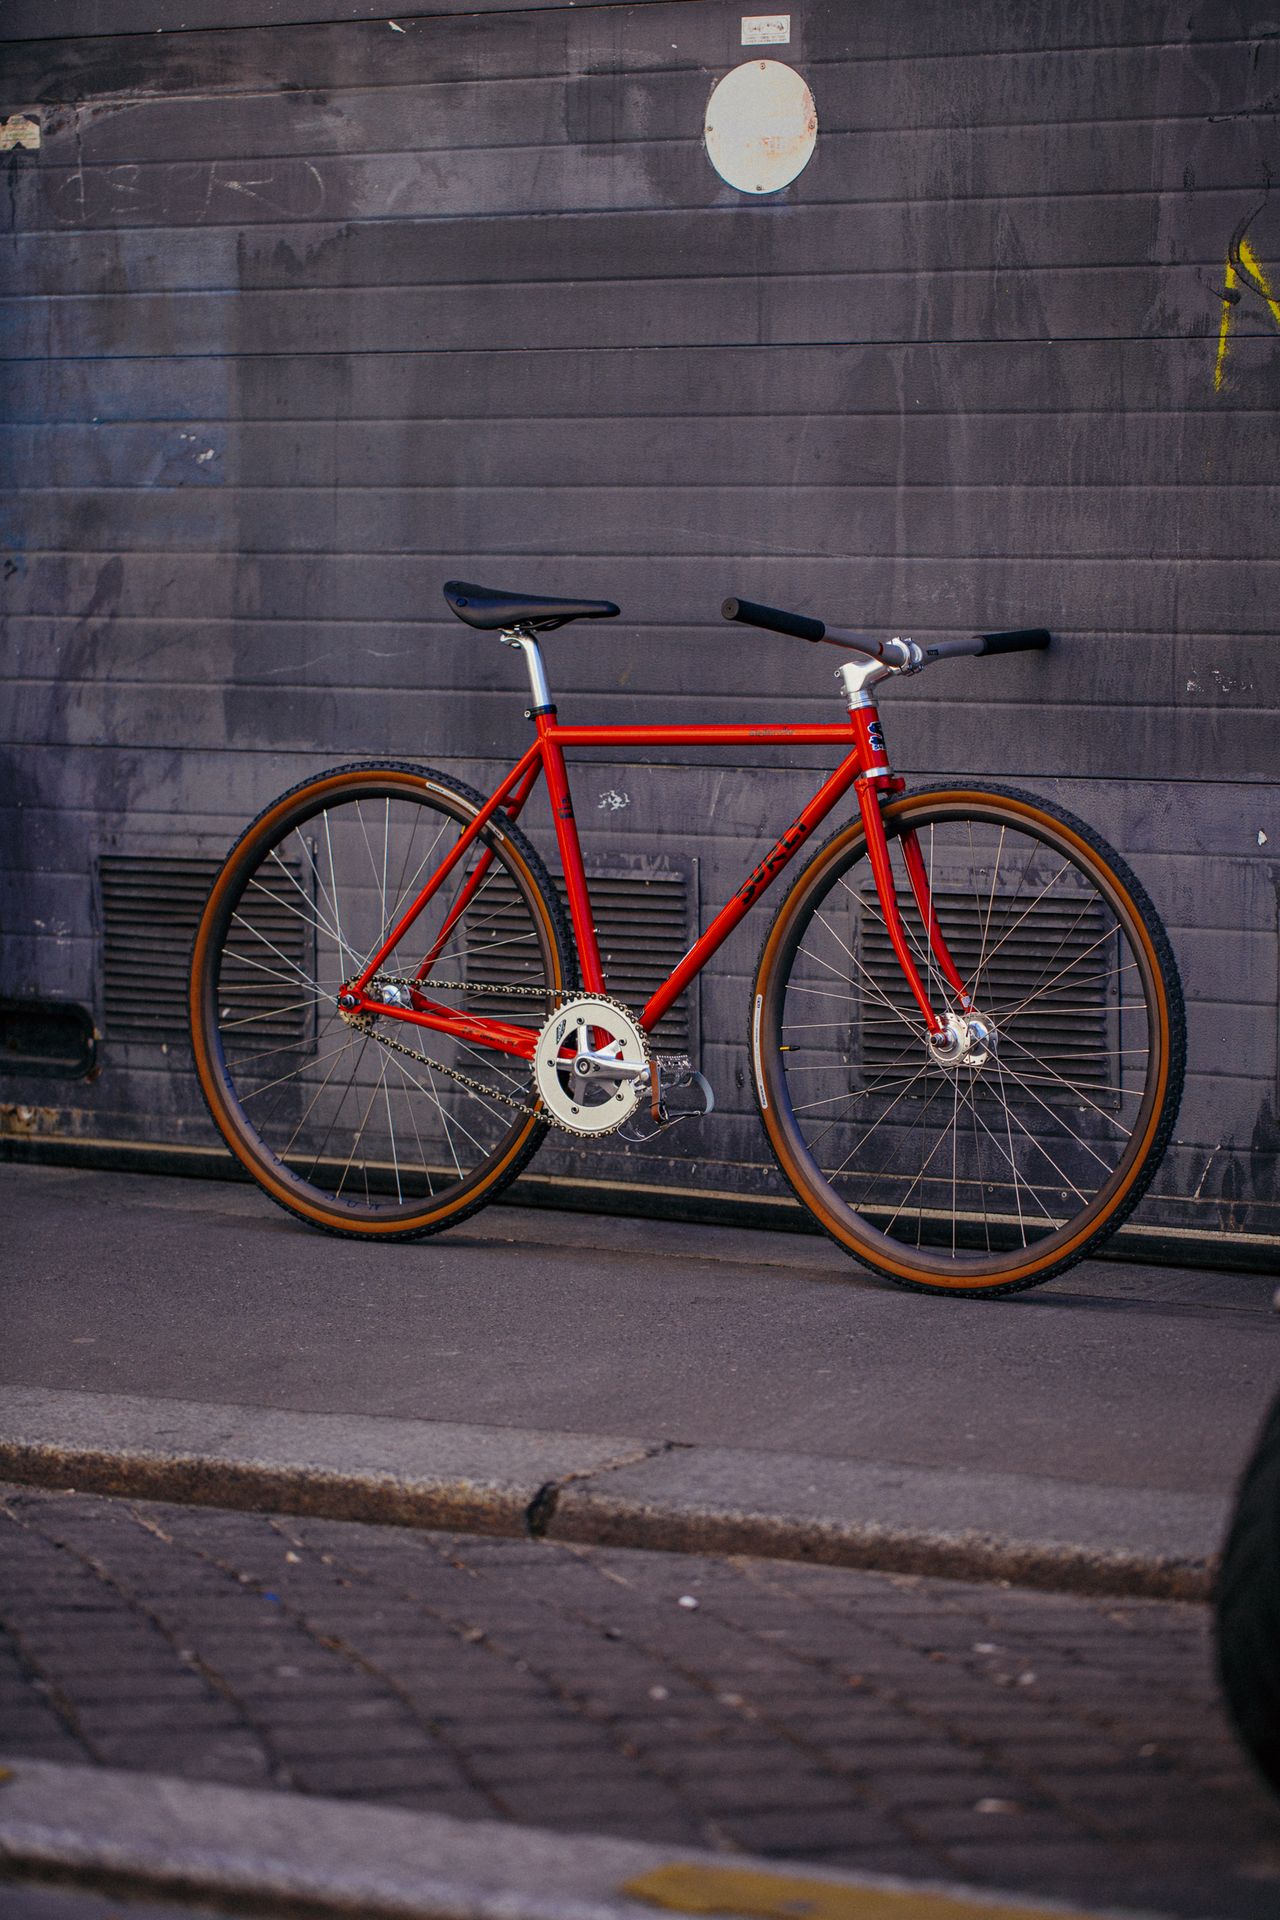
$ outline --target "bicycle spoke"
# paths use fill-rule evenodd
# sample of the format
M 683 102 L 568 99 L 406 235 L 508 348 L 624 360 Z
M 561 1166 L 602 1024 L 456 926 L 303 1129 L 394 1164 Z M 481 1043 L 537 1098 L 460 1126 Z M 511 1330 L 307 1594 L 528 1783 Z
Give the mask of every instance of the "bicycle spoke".
M 325 934 L 331 939 L 336 937 L 333 929 L 324 922 L 312 907 L 309 913 L 304 913 L 285 898 L 275 889 L 268 887 L 254 877 L 246 890 L 246 896 L 250 893 L 261 893 L 268 899 L 273 907 L 283 910 L 315 930 Z
M 386 1081 L 386 1073 L 387 1061 L 391 1056 L 384 1055 L 380 1068 L 380 1083 L 384 1098 L 387 1118 L 388 1134 L 391 1145 L 397 1200 L 402 1203 L 404 1198 L 401 1181 L 395 1129 L 391 1111 L 390 1094 Z
M 221 942 L 207 1005 L 220 1050 L 211 1085 L 227 1087 L 239 1134 L 274 1169 L 286 1164 L 308 1215 L 359 1231 L 385 1220 L 428 1218 L 464 1182 L 484 1195 L 487 1168 L 503 1183 L 519 1167 L 511 1143 L 537 1144 L 529 1064 L 450 1032 L 399 1021 L 390 1006 L 367 1028 L 338 1026 L 337 993 L 384 945 L 449 855 L 474 814 L 395 772 L 387 779 L 354 771 L 326 779 L 323 803 L 299 808 L 264 840 L 225 906 Z M 545 1018 L 562 983 L 550 930 L 550 912 L 512 851 L 515 829 L 505 843 L 480 836 L 472 854 L 422 906 L 381 965 L 384 975 L 413 978 L 424 954 L 440 944 L 440 973 L 467 986 L 440 990 L 442 1002 L 462 1012 L 470 1007 L 469 985 L 538 989 L 520 1008 L 530 1028 Z
M 877 998 L 889 1012 L 893 1013 L 900 1022 L 914 1032 L 915 1027 L 912 1021 L 896 1007 L 884 990 L 859 960 L 850 953 L 855 965 Z M 832 964 L 805 947 L 801 952 L 817 964 L 838 977 L 840 971 Z
M 1070 1080 L 1046 1067 L 1046 1062 L 1032 1049 L 1028 1048 L 1011 1036 L 1006 1036 L 1007 1041 L 1037 1065 L 1047 1068 L 1042 1078 L 1044 1082 L 1059 1086 L 1071 1094 L 1073 1098 L 1082 1098 L 1085 1105 L 1109 1125 L 1121 1124 L 1095 1102 L 1083 1097 L 1088 1093 L 1096 1092 L 1113 1093 L 1121 1097 L 1133 1097 L 1133 1090 L 1119 1086 L 1080 1081 Z M 1032 1076 L 1026 1076 L 1027 1083 L 1032 1084 Z
M 908 950 L 949 1037 L 933 1047 L 915 1011 L 870 874 L 862 835 L 839 836 L 798 882 L 781 912 L 795 923 L 767 944 L 760 978 L 774 1043 L 762 1050 L 768 1100 L 761 1110 L 789 1179 L 842 1240 L 876 1268 L 929 1285 L 999 1285 L 1003 1275 L 1045 1277 L 1073 1219 L 1104 1222 L 1141 1172 L 1142 1126 L 1159 1052 L 1149 968 L 1120 884 L 1090 851 L 1087 828 L 1060 833 L 1035 802 L 960 793 L 933 803 L 928 795 L 885 810 L 886 831 Z M 944 943 L 965 983 L 971 1006 L 949 987 L 941 951 Z M 921 887 L 917 896 L 902 840 L 914 833 Z M 863 942 L 843 931 L 849 911 L 862 914 Z M 1065 1257 L 1087 1240 L 1077 1233 Z

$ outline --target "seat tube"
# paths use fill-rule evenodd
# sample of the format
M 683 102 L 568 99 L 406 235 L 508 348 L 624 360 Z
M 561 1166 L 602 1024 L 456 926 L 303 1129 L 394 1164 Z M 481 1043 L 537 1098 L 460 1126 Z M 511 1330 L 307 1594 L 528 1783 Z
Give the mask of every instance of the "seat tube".
M 557 717 L 534 629 L 517 627 L 500 631 L 499 641 L 523 653 L 530 683 L 531 705 L 526 716 L 534 719 L 546 781 L 584 987 L 591 993 L 606 992 L 563 751 L 549 735 Z
M 607 992 L 598 945 L 563 751 L 550 734 L 555 718 L 554 705 L 535 714 L 561 865 L 578 951 L 583 987 L 590 993 L 603 994 Z

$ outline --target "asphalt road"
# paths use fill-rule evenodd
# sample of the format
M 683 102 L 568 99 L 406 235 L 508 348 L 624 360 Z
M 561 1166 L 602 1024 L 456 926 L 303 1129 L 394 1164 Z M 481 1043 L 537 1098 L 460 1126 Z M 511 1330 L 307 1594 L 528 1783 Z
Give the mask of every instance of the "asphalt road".
M 0 1165 L 4 1335 L 0 1382 L 50 1389 L 567 1432 L 655 1435 L 689 1445 L 766 1450 L 917 1467 L 1022 1473 L 1071 1482 L 1217 1495 L 1229 1489 L 1280 1374 L 1280 1327 L 1268 1278 L 1090 1262 L 1035 1292 L 993 1302 L 927 1298 L 883 1285 L 819 1238 L 494 1207 L 455 1232 L 415 1244 L 372 1247 L 318 1235 L 293 1222 L 252 1189 L 232 1184 Z

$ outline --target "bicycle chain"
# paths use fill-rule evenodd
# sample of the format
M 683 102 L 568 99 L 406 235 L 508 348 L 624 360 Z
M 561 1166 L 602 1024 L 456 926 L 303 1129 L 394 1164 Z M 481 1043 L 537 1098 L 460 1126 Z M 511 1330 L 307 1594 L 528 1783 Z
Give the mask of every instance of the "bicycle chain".
M 499 1090 L 473 1079 L 458 1069 L 432 1058 L 377 1030 L 374 1016 L 345 1013 L 346 1024 L 386 1047 L 444 1074 L 469 1090 L 506 1106 L 525 1117 L 538 1119 L 555 1130 L 563 1131 L 575 1139 L 581 1137 L 544 1107 L 534 1108 Z M 567 996 L 561 991 L 511 985 L 433 979 L 429 982 L 432 988 L 477 993 L 489 993 L 546 1000 L 550 998 L 562 1004 Z M 425 982 L 380 974 L 376 984 L 403 987 L 421 993 Z M 631 1019 L 630 1010 L 622 1003 L 602 994 L 590 997 L 603 1000 Z

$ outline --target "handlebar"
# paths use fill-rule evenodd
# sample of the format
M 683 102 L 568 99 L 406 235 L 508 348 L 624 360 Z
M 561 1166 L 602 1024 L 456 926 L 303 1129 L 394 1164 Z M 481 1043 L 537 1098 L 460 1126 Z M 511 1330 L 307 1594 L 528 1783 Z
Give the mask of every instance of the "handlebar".
M 739 598 L 726 598 L 722 604 L 721 612 L 724 619 L 751 625 L 815 643 L 824 640 L 827 630 L 824 622 L 813 617 L 789 612 Z
M 731 596 L 722 603 L 723 618 L 816 643 L 825 642 L 871 655 L 876 658 L 884 658 L 884 642 L 875 636 L 828 626 L 822 620 Z M 1000 631 L 922 645 L 924 661 L 963 655 L 980 655 L 1045 650 L 1051 645 L 1051 633 L 1043 628 Z
M 982 654 L 996 654 L 1012 652 L 1049 649 L 1051 642 L 1051 633 L 1044 629 L 1023 629 L 983 634 L 976 637 L 983 641 Z

